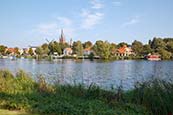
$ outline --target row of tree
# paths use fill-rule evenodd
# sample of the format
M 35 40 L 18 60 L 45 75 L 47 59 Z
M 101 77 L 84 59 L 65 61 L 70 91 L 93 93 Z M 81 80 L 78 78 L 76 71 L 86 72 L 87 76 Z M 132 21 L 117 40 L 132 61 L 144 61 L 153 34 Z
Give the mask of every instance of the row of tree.
M 62 55 L 64 49 L 70 47 L 72 48 L 73 52 L 73 54 L 75 54 L 79 56 L 82 56 L 83 54 L 83 50 L 87 48 L 91 48 L 94 52 L 93 56 L 94 55 L 95 55 L 99 56 L 104 59 L 108 59 L 114 57 L 116 57 L 115 56 L 117 49 L 125 45 L 132 48 L 135 53 L 135 57 L 143 57 L 148 54 L 150 53 L 153 54 L 160 54 L 163 60 L 164 59 L 169 59 L 173 58 L 173 39 L 171 38 L 163 38 L 165 39 L 159 38 L 153 38 L 152 40 L 148 40 L 150 41 L 146 44 L 144 44 L 141 42 L 136 40 L 131 44 L 127 44 L 129 43 L 122 42 L 118 44 L 113 43 L 109 43 L 108 41 L 97 40 L 95 44 L 92 44 L 92 42 L 88 41 L 84 43 L 80 42 L 82 41 L 77 41 L 73 42 L 72 46 L 71 46 L 67 43 L 59 43 L 55 41 L 53 41 L 49 43 L 45 43 L 36 49 L 35 53 L 38 55 L 49 55 L 55 53 L 53 52 L 57 52 L 60 55 Z M 0 46 L 0 54 L 4 55 L 6 53 L 5 50 L 8 47 L 1 45 Z M 31 55 L 35 55 L 31 47 L 29 50 L 29 54 Z M 18 48 L 15 49 L 18 50 Z M 25 55 L 25 52 L 24 53 Z

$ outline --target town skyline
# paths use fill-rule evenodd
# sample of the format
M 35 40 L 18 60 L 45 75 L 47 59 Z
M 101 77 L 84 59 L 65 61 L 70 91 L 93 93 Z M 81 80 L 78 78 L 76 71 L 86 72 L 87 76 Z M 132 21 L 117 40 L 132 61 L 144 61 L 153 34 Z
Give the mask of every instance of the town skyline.
M 173 15 L 171 13 L 173 10 L 172 6 L 173 1 L 169 0 L 161 1 L 154 0 L 150 1 L 150 0 L 141 1 L 133 0 L 134 1 L 126 0 L 112 0 L 108 1 L 104 0 L 93 0 L 83 1 L 77 0 L 67 1 L 69 0 L 61 1 L 57 1 L 53 0 L 49 1 L 42 1 L 40 0 L 36 1 L 32 0 L 28 1 L 16 0 L 12 1 L 8 0 L 2 0 L 0 3 L 0 16 L 1 14 L 0 24 L 2 28 L 0 28 L 0 43 L 9 47 L 27 47 L 30 45 L 38 46 L 47 41 L 45 39 L 58 41 L 61 32 L 62 28 L 68 42 L 72 37 L 73 41 L 81 40 L 83 42 L 90 41 L 94 43 L 98 40 L 108 41 L 116 43 L 125 42 L 131 44 L 135 40 L 141 41 L 143 44 L 148 43 L 148 40 L 152 39 L 155 37 L 168 38 L 172 38 L 173 34 L 171 30 L 173 29 L 173 24 L 171 20 L 173 19 Z

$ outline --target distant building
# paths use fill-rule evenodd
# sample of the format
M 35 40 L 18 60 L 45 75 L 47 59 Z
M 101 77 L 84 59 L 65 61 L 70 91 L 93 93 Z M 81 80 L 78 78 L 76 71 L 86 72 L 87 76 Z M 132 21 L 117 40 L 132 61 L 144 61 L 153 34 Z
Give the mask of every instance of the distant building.
M 63 32 L 63 28 L 61 31 L 60 39 L 59 37 L 59 43 L 64 43 L 62 44 L 66 43 L 65 38 L 65 36 Z
M 29 48 L 31 48 L 33 52 L 34 55 L 36 55 L 36 52 L 35 52 L 38 47 L 39 46 L 29 46 Z
M 6 48 L 6 51 L 5 52 L 10 55 L 15 55 L 16 51 L 14 48 Z
M 125 44 L 124 46 L 119 48 L 116 53 L 116 56 L 125 56 L 134 55 L 134 53 L 131 47 L 127 47 Z
M 18 50 L 20 55 L 22 55 L 24 52 L 24 50 L 22 49 L 20 49 Z
M 28 54 L 29 50 L 28 48 L 23 48 L 23 54 Z
M 83 55 L 87 55 L 86 56 L 91 54 L 92 53 L 94 52 L 90 49 L 92 48 L 85 48 L 83 51 Z
M 69 56 L 72 55 L 72 51 L 73 52 L 71 48 L 65 48 L 63 52 L 63 53 L 65 56 Z

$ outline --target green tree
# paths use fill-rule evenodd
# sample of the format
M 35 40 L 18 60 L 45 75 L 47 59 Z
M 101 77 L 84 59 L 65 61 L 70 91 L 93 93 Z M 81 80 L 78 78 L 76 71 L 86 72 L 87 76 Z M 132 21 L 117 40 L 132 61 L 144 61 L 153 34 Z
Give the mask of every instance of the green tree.
M 68 43 L 59 43 L 59 46 L 61 50 L 61 53 L 59 54 L 62 54 L 65 48 L 66 48 L 70 47 Z M 56 45 L 57 45 L 57 44 L 56 43 Z
M 136 54 L 137 55 L 141 55 L 143 50 L 143 44 L 139 41 L 135 40 L 132 44 L 132 48 L 133 50 Z
M 48 46 L 49 50 L 49 54 L 54 54 L 54 52 L 57 52 L 58 54 L 62 54 L 62 50 L 60 44 L 59 43 L 55 41 L 56 42 L 50 42 Z
M 111 47 L 110 43 L 106 41 L 104 42 L 100 40 L 98 42 L 97 40 L 93 47 L 94 50 L 96 54 L 97 55 L 104 59 L 109 59 L 111 52 L 110 51 L 110 47 Z
M 15 54 L 20 55 L 19 49 L 20 48 L 16 47 L 13 49 L 15 50 Z
M 84 50 L 86 48 L 91 48 L 93 44 L 92 43 L 91 41 L 88 41 L 84 43 L 83 46 Z
M 73 48 L 72 46 L 73 52 L 73 54 L 77 54 L 78 56 L 82 56 L 83 54 L 83 46 L 81 42 L 82 41 L 76 41 L 78 42 L 73 42 Z
M 154 38 L 151 43 L 151 48 L 154 49 L 155 52 L 159 52 L 157 51 L 161 49 L 166 49 L 166 43 L 162 40 L 164 39 L 158 38 Z
M 119 43 L 119 45 L 118 43 L 117 48 L 123 47 L 124 45 L 129 46 L 127 43 L 123 42 Z
M 158 51 L 159 55 L 160 54 L 162 59 L 170 59 L 172 55 L 171 53 L 166 50 L 162 48 L 158 49 Z
M 36 54 L 39 55 L 43 55 L 44 51 L 43 53 L 43 48 L 41 47 L 37 47 L 35 51 Z
M 33 50 L 31 49 L 33 48 L 29 48 L 29 52 L 28 50 L 29 55 L 33 56 L 34 54 Z
M 43 54 L 48 54 L 49 52 L 48 44 L 44 43 L 41 47 L 43 50 Z
M 173 41 L 171 41 L 167 43 L 166 47 L 167 51 L 168 51 L 172 53 L 173 53 Z
M 111 56 L 115 56 L 116 50 L 117 47 L 115 43 L 111 43 L 110 46 L 110 50 Z
M 147 44 L 143 46 L 143 50 L 142 53 L 144 55 L 150 54 L 148 53 L 153 53 L 153 51 L 150 46 L 151 45 Z
M 0 45 L 0 54 L 5 55 L 5 52 L 7 47 L 3 45 Z

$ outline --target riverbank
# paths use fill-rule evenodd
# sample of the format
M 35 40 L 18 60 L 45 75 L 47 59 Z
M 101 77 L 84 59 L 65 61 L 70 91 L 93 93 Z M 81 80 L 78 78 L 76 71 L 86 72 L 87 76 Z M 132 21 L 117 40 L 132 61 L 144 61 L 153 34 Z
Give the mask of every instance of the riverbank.
M 172 113 L 173 107 L 173 82 L 167 82 L 159 80 L 153 80 L 146 82 L 136 84 L 134 89 L 129 90 L 125 92 L 121 87 L 121 86 L 114 89 L 108 91 L 91 84 L 88 88 L 82 85 L 77 85 L 73 86 L 69 85 L 60 85 L 58 84 L 50 85 L 46 83 L 43 77 L 39 77 L 37 81 L 35 81 L 23 71 L 19 71 L 15 76 L 8 70 L 0 70 L 0 108 L 11 110 L 16 110 L 25 111 L 42 114 L 53 115 L 74 115 L 87 114 L 102 115 L 106 114 L 113 115 L 147 115 L 151 114 L 156 115 L 168 115 Z

